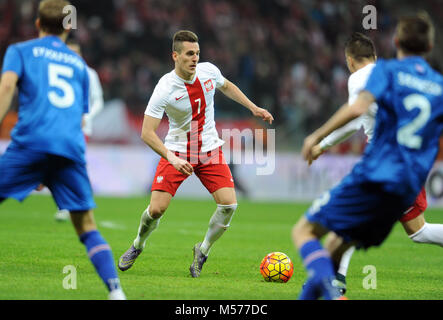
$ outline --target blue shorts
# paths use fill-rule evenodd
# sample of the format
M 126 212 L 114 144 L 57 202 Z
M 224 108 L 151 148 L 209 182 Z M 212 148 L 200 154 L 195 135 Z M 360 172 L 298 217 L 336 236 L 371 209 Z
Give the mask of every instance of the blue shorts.
M 359 248 L 367 248 L 371 246 L 378 246 L 384 241 L 389 234 L 393 226 L 398 220 L 409 206 L 402 196 L 395 194 L 390 194 L 383 190 L 382 185 L 370 183 L 358 183 L 348 176 L 339 185 L 327 192 L 320 198 L 314 201 L 311 207 L 306 213 L 306 219 L 312 223 L 317 223 L 341 236 L 346 242 L 356 241 Z
M 13 198 L 19 201 L 23 201 L 38 185 L 42 183 L 49 188 L 59 209 L 65 209 L 71 211 L 86 211 L 95 207 L 92 192 L 92 188 L 87 174 L 86 165 L 60 156 L 34 151 L 11 144 L 6 151 L 0 158 L 0 198 Z

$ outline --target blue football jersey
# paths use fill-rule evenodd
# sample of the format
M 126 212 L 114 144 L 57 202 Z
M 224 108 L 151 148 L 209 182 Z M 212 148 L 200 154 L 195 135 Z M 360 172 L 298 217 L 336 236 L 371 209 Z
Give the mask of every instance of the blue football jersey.
M 365 89 L 373 94 L 379 107 L 376 117 L 373 140 L 366 150 L 361 162 L 354 168 L 353 175 L 357 180 L 379 183 L 385 191 L 404 196 L 406 201 L 412 203 L 423 186 L 436 158 L 439 148 L 439 140 L 443 127 L 443 76 L 431 68 L 423 58 L 415 56 L 399 60 L 378 60 L 367 82 Z
M 82 115 L 88 112 L 88 105 L 89 79 L 86 65 L 82 58 L 68 48 L 62 40 L 54 35 L 15 44 L 9 46 L 4 58 L 2 72 L 12 71 L 18 75 L 19 102 L 18 121 L 11 134 L 12 143 L 37 151 L 58 155 L 84 163 L 85 139 L 81 129 Z

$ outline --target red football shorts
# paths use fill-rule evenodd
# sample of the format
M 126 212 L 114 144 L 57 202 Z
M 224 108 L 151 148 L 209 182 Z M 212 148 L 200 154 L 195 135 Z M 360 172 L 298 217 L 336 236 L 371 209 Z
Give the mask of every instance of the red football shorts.
M 405 212 L 401 219 L 398 221 L 402 222 L 406 222 L 411 220 L 415 218 L 421 214 L 425 211 L 427 207 L 427 203 L 426 194 L 425 188 L 422 188 L 413 205 L 407 210 Z
M 219 148 L 206 153 L 198 159 L 194 158 L 191 162 L 189 156 L 186 160 L 190 162 L 194 169 L 194 172 L 206 188 L 211 194 L 221 188 L 225 187 L 234 188 L 233 178 L 229 167 L 224 157 L 224 156 L 220 146 Z M 173 197 L 181 184 L 187 177 L 189 177 L 176 170 L 166 159 L 161 158 L 157 167 L 152 186 L 151 191 L 164 191 L 170 193 Z M 176 152 L 176 155 L 183 159 L 187 157 L 182 155 Z

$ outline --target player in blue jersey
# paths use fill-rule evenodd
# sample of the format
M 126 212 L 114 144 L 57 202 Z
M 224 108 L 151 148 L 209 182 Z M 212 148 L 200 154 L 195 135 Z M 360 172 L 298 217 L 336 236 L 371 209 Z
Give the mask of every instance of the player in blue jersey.
M 375 47 L 371 39 L 360 33 L 356 32 L 351 35 L 346 44 L 345 53 L 348 69 L 352 74 L 349 79 L 348 83 L 349 95 L 348 104 L 351 105 L 357 97 L 359 92 L 364 89 L 368 78 L 375 64 L 376 58 L 376 54 Z M 410 239 L 416 243 L 436 244 L 443 247 L 443 224 L 435 224 L 426 222 L 424 215 L 427 206 L 426 191 L 423 187 L 415 201 L 399 220 Z M 326 150 L 350 137 L 361 128 L 363 128 L 369 144 L 372 139 L 377 105 L 374 103 L 369 109 L 369 113 L 365 114 L 333 132 L 325 138 L 317 145 L 313 148 L 311 153 L 314 160 L 318 157 Z M 346 275 L 354 248 L 352 247 L 341 257 L 331 256 L 337 269 L 336 277 L 340 286 L 342 291 L 346 292 Z M 324 243 L 326 249 L 335 247 L 337 239 L 335 233 L 329 233 Z M 340 261 L 335 259 L 340 257 Z
M 336 129 L 367 112 L 372 103 L 377 102 L 378 108 L 372 142 L 367 148 L 361 160 L 338 186 L 327 192 L 319 199 L 315 201 L 307 212 L 293 228 L 293 240 L 302 257 L 309 276 L 299 299 L 336 299 L 340 297 L 340 292 L 334 284 L 335 276 L 331 255 L 339 256 L 354 244 L 359 248 L 367 248 L 380 245 L 389 234 L 394 224 L 417 197 L 436 158 L 439 147 L 439 138 L 443 128 L 443 77 L 429 66 L 423 57 L 433 48 L 434 28 L 428 17 L 423 15 L 401 18 L 396 28 L 395 41 L 398 50 L 397 59 L 387 60 L 379 59 L 371 74 L 365 87 L 352 105 L 345 105 L 325 124 L 305 139 L 302 154 L 308 162 L 312 161 L 314 146 Z M 319 241 L 328 231 L 334 231 L 342 240 L 329 252 L 324 249 Z
M 109 290 L 109 299 L 126 299 L 121 289 L 111 249 L 97 229 L 92 210 L 95 206 L 85 161 L 85 140 L 82 130 L 82 117 L 88 110 L 89 81 L 86 65 L 82 58 L 69 49 L 65 43 L 70 27 L 63 23 L 68 11 L 64 10 L 70 3 L 64 0 L 44 0 L 39 5 L 36 25 L 39 31 L 39 38 L 9 46 L 4 57 L 2 75 L 0 83 L 0 120 L 2 120 L 10 105 L 16 86 L 19 92 L 19 119 L 11 134 L 11 142 L 6 151 L 0 158 L 0 203 L 8 197 L 23 201 L 32 190 L 43 184 L 49 188 L 58 207 L 69 209 L 72 222 L 81 242 L 85 245 L 89 257 L 99 275 Z

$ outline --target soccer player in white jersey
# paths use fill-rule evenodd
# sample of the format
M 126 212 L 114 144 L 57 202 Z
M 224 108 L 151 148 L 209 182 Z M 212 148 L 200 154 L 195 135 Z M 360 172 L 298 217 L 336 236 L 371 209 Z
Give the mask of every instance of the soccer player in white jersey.
M 209 222 L 209 227 L 203 241 L 193 247 L 194 258 L 189 270 L 192 277 L 198 277 L 214 242 L 226 231 L 237 208 L 237 202 L 232 175 L 221 150 L 221 146 L 224 142 L 219 137 L 214 122 L 214 95 L 217 88 L 231 99 L 249 109 L 255 117 L 256 116 L 271 124 L 274 118 L 268 111 L 257 106 L 247 98 L 237 86 L 223 77 L 219 69 L 209 62 L 199 63 L 200 51 L 197 35 L 191 31 L 180 30 L 173 37 L 172 57 L 176 67 L 160 79 L 150 99 L 145 112 L 142 134 L 143 141 L 162 157 L 158 165 L 152 186 L 152 192 L 150 204 L 142 214 L 137 236 L 129 248 L 119 259 L 119 268 L 124 271 L 130 268 L 145 246 L 148 236 L 158 227 L 160 218 L 166 211 L 179 186 L 186 178 L 195 173 L 206 188 L 212 194 L 217 206 Z M 157 136 L 156 131 L 165 112 L 169 120 L 169 130 L 164 143 Z
M 374 66 L 375 66 L 376 56 L 375 48 L 371 39 L 360 33 L 353 33 L 346 44 L 345 53 L 348 68 L 352 74 L 349 78 L 348 83 L 348 104 L 352 105 L 357 98 L 359 93 L 363 90 Z M 408 209 L 400 220 L 404 228 L 410 239 L 417 243 L 424 243 L 435 244 L 443 246 L 443 224 L 431 224 L 426 222 L 423 213 L 427 207 L 426 194 L 423 188 L 413 205 Z M 370 107 L 367 113 L 359 117 L 333 132 L 316 145 L 313 150 L 313 160 L 317 159 L 320 155 L 331 147 L 347 139 L 362 128 L 366 135 L 369 143 L 372 138 L 375 122 L 375 116 L 377 109 L 377 104 L 373 103 Z M 352 247 L 345 252 L 341 258 L 337 257 L 334 261 L 337 269 L 337 279 L 344 293 L 345 290 L 345 280 L 351 257 L 356 248 Z M 339 245 L 340 240 L 334 233 L 330 233 L 325 243 L 325 247 L 331 249 Z
M 96 71 L 92 67 L 87 66 L 90 84 L 89 93 L 89 104 L 90 108 L 88 113 L 83 117 L 83 125 L 82 129 L 85 135 L 86 141 L 88 141 L 92 134 L 93 120 L 102 110 L 104 106 L 103 90 L 100 81 L 99 77 Z M 69 211 L 65 209 L 59 209 L 54 216 L 57 221 L 65 221 L 69 220 Z M 81 56 L 81 49 L 80 44 L 76 41 L 71 39 L 66 42 L 68 47 L 69 48 L 80 56 Z

